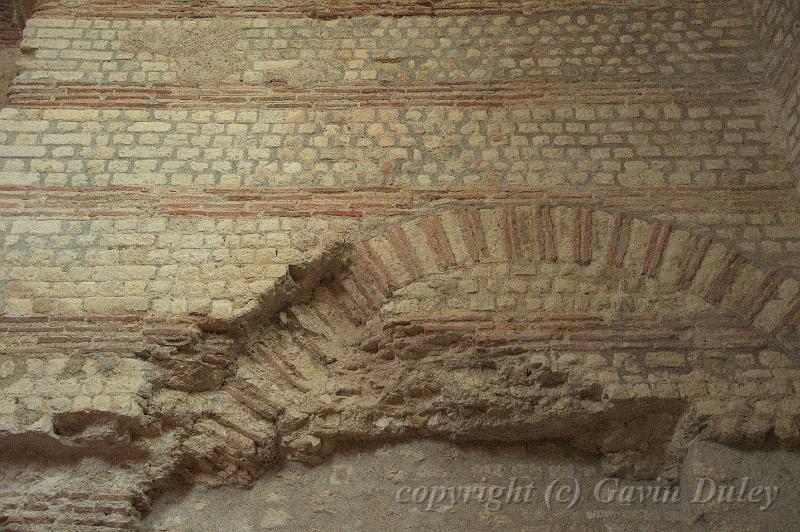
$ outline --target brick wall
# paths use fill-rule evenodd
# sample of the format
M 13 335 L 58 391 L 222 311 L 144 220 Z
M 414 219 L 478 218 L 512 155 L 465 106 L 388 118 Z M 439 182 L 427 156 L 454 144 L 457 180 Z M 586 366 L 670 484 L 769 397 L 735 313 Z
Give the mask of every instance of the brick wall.
M 17 16 L 14 2 L 8 1 L 0 5 L 0 106 L 5 104 L 7 97 L 7 90 L 17 72 L 16 63 L 19 53 L 18 47 L 22 37 L 19 20 Z
M 316 210 L 294 212 L 292 217 L 260 217 L 257 210 L 242 218 L 231 218 L 230 210 L 198 216 L 170 216 L 165 213 L 142 219 L 131 215 L 89 220 L 71 217 L 12 218 L 0 224 L 0 231 L 6 242 L 4 261 L 7 267 L 1 282 L 4 313 L 15 316 L 50 314 L 125 314 L 132 313 L 227 316 L 247 306 L 287 271 L 303 252 L 340 235 L 354 234 L 381 225 L 387 203 L 367 211 L 368 204 L 378 199 L 367 193 L 342 198 L 334 195 L 307 196 L 299 202 L 286 204 L 265 196 L 261 205 L 288 211 L 304 207 Z M 689 206 L 685 201 L 675 200 L 658 217 L 673 224 L 711 235 L 759 261 L 769 256 L 773 265 L 782 261 L 787 268 L 795 268 L 800 239 L 796 234 L 797 215 L 761 213 L 766 201 L 778 205 L 775 197 L 761 196 L 756 207 L 741 203 L 738 214 L 713 216 L 702 209 L 714 200 L 698 200 L 694 213 L 669 213 L 676 205 Z M 424 196 L 395 211 L 395 216 L 426 212 Z M 350 210 L 360 203 L 367 208 L 361 213 Z M 226 205 L 224 209 L 242 209 L 244 205 Z M 458 204 L 457 198 L 449 198 L 450 204 Z M 113 194 L 136 194 L 117 190 Z
M 40 478 L 57 478 L 52 485 L 27 480 L 0 485 L 0 526 L 47 524 L 134 528 L 148 508 L 147 493 L 179 477 L 245 486 L 280 457 L 316 463 L 343 438 L 383 441 L 391 437 L 551 436 L 641 469 L 650 465 L 642 449 L 611 449 L 584 436 L 636 413 L 670 418 L 663 441 L 641 436 L 651 450 L 685 437 L 676 417 L 692 414 L 714 440 L 752 445 L 800 443 L 796 350 L 800 320 L 800 205 L 796 185 L 798 93 L 792 1 L 562 1 L 321 2 L 46 0 L 25 27 L 20 70 L 0 119 L 0 446 L 32 441 L 74 466 L 87 458 L 103 461 L 106 447 L 138 466 L 123 474 L 113 465 L 85 480 L 79 473 L 65 480 L 46 464 Z M 74 483 L 89 482 L 85 504 L 76 506 Z M 484 406 L 499 400 L 507 418 Z M 102 516 L 104 496 L 119 503 Z
M 618 3 L 600 8 L 525 3 L 511 12 L 504 3 L 478 12 L 478 6 L 441 4 L 437 13 L 404 13 L 397 17 L 302 19 L 308 6 L 276 6 L 159 3 L 124 7 L 106 2 L 71 5 L 47 1 L 26 28 L 23 70 L 11 91 L 12 105 L 0 112 L 0 184 L 8 250 L 3 278 L 5 311 L 14 314 L 57 312 L 183 313 L 234 312 L 254 297 L 315 241 L 297 234 L 330 230 L 336 235 L 373 228 L 387 217 L 418 215 L 429 201 L 460 202 L 478 190 L 487 197 L 498 192 L 615 208 L 662 219 L 723 240 L 756 260 L 793 270 L 798 252 L 797 207 L 784 193 L 793 183 L 785 146 L 773 136 L 774 112 L 761 78 L 775 71 L 776 55 L 762 56 L 764 40 L 781 49 L 787 39 L 772 24 L 788 17 L 774 5 L 757 5 L 753 15 L 738 2 L 663 4 Z M 230 44 L 230 49 L 215 50 L 199 41 L 171 49 L 163 40 L 175 35 Z M 206 52 L 225 75 L 196 80 L 191 76 L 209 65 L 199 52 Z M 179 9 L 198 16 L 209 10 L 225 19 L 166 21 Z M 112 268 L 124 264 L 128 283 L 109 278 L 97 267 Z M 30 272 L 42 257 L 53 271 Z M 262 8 L 278 16 L 241 18 Z M 378 9 L 356 3 L 346 9 Z M 243 239 L 227 233 L 241 227 Z M 203 265 L 212 256 L 220 267 Z
M 763 0 L 755 3 L 753 8 L 757 31 L 760 36 L 764 50 L 764 62 L 767 84 L 774 88 L 775 93 L 773 102 L 781 127 L 780 137 L 784 141 L 788 161 L 792 166 L 793 175 L 796 181 L 800 176 L 798 165 L 800 158 L 800 135 L 798 131 L 800 120 L 800 39 L 800 7 L 795 2 L 779 0 Z
M 293 85 L 380 82 L 384 84 L 457 83 L 540 78 L 550 80 L 639 79 L 643 76 L 677 79 L 704 77 L 739 80 L 757 76 L 761 68 L 750 17 L 745 9 L 727 7 L 688 7 L 684 10 L 588 10 L 579 16 L 569 13 L 505 16 L 412 17 L 367 19 L 342 19 L 309 23 L 302 19 L 231 19 L 224 24 L 205 21 L 161 21 L 36 18 L 26 32 L 26 46 L 36 49 L 21 80 L 26 81 L 57 80 L 100 84 L 133 83 L 173 84 L 187 81 L 191 74 L 180 67 L 190 58 L 182 57 L 184 50 L 158 41 L 168 31 L 191 41 L 214 29 L 224 30 L 235 49 L 224 51 L 238 64 L 221 82 L 256 84 L 283 81 Z M 171 60 L 153 59 L 154 52 L 161 52 Z
M 102 314 L 148 312 L 172 314 L 226 314 L 255 298 L 268 287 L 270 281 L 284 274 L 288 264 L 297 260 L 302 238 L 293 238 L 292 230 L 298 226 L 291 221 L 275 218 L 264 220 L 234 219 L 160 218 L 140 219 L 127 217 L 95 220 L 17 219 L 4 227 L 7 248 L 6 263 L 10 266 L 4 291 L 6 313 L 17 315 L 42 314 Z M 330 224 L 322 220 L 299 225 L 303 229 L 326 230 Z
M 17 46 L 21 38 L 21 32 L 18 25 L 15 13 L 14 4 L 11 2 L 4 2 L 0 9 L 0 47 L 8 47 Z
M 764 68 L 766 76 L 773 80 L 777 78 L 785 64 L 794 60 L 792 56 L 797 49 L 798 39 L 800 32 L 797 22 L 800 18 L 800 7 L 794 2 L 787 0 L 757 0 L 752 6 L 756 31 L 764 48 Z
M 798 169 L 800 164 L 800 72 L 796 68 L 792 73 L 793 79 L 783 78 L 777 86 L 779 99 L 778 101 L 782 114 L 784 134 L 786 135 L 786 149 L 788 153 L 788 161 L 792 169 L 792 174 L 796 182 L 800 177 L 800 170 Z
M 730 97 L 718 102 L 574 105 L 533 104 L 523 108 L 459 109 L 437 106 L 331 111 L 299 110 L 253 111 L 116 111 L 5 110 L 1 116 L 5 146 L 0 147 L 3 183 L 48 186 L 266 186 L 352 187 L 359 186 L 408 186 L 419 188 L 494 186 L 596 185 L 622 187 L 649 186 L 770 186 L 788 184 L 783 159 L 765 133 L 765 107 L 755 98 L 734 103 Z

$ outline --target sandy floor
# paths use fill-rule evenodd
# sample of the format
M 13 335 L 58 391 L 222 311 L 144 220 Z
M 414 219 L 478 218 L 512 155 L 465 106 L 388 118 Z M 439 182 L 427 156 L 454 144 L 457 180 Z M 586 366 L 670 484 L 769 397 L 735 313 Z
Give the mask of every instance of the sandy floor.
M 630 488 L 623 492 L 623 486 L 657 487 L 658 482 L 605 482 L 596 496 L 594 490 L 602 478 L 592 460 L 576 456 L 566 456 L 551 448 L 518 448 L 472 449 L 434 442 L 419 442 L 337 454 L 331 462 L 310 470 L 295 464 L 261 479 L 250 491 L 229 488 L 213 489 L 198 487 L 185 492 L 175 491 L 162 495 L 145 524 L 145 530 L 196 531 L 237 530 L 488 530 L 795 530 L 800 520 L 800 498 L 795 487 L 800 475 L 800 456 L 780 451 L 744 453 L 714 444 L 704 444 L 693 447 L 685 463 L 677 503 L 629 502 L 646 492 Z M 472 484 L 506 489 L 494 504 L 473 494 L 455 505 L 447 495 L 430 495 L 437 486 L 457 488 Z M 722 486 L 734 486 L 732 504 L 719 504 L 718 498 Z M 582 488 L 574 507 L 557 499 L 571 499 L 573 492 L 561 486 L 574 486 L 576 482 Z M 504 503 L 510 482 L 522 489 L 513 491 L 522 502 Z M 759 509 L 766 505 L 765 488 L 778 489 L 768 509 Z M 715 500 L 705 503 L 713 488 L 716 492 Z M 699 484 L 703 489 L 694 504 Z

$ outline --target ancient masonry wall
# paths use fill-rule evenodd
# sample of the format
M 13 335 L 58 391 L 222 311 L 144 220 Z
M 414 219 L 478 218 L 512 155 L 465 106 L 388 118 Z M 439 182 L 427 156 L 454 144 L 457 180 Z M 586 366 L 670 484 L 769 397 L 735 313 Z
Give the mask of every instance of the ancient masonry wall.
M 794 177 L 797 178 L 797 163 L 800 159 L 800 83 L 800 72 L 797 67 L 800 63 L 800 7 L 794 1 L 766 0 L 754 4 L 759 34 L 765 47 L 765 74 L 767 83 L 774 87 L 781 116 L 789 161 L 794 165 Z
M 413 437 L 567 441 L 603 461 L 607 472 L 638 477 L 674 476 L 693 433 L 731 445 L 800 444 L 800 379 L 796 357 L 800 319 L 800 128 L 800 13 L 790 0 L 486 2 L 321 2 L 44 0 L 26 22 L 17 73 L 0 118 L 0 448 L 17 457 L 0 479 L 0 525 L 136 529 L 159 490 L 177 479 L 246 485 L 284 457 L 316 463 L 345 439 L 376 441 Z M 19 25 L 7 2 L 0 9 L 0 46 L 17 46 Z M 618 434 L 632 430 L 641 436 L 627 448 Z M 576 420 L 606 432 L 592 440 Z M 466 423 L 452 404 L 477 413 Z
M 15 6 L 12 2 L 4 2 L 0 9 L 0 106 L 6 102 L 8 88 L 16 74 L 16 62 L 19 55 L 19 44 L 23 35 L 17 21 Z
M 5 2 L 0 8 L 0 47 L 16 47 L 19 43 L 21 39 L 21 32 L 16 14 L 15 6 L 13 2 Z

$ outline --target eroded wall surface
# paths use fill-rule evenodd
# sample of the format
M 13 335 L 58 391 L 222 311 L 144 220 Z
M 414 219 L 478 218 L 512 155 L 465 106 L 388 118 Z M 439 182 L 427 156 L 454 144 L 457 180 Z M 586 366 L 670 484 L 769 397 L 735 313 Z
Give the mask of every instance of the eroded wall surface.
M 784 130 L 782 134 L 786 139 L 786 148 L 789 160 L 793 165 L 795 178 L 797 174 L 797 163 L 800 156 L 800 139 L 798 135 L 798 123 L 800 119 L 800 85 L 798 68 L 800 49 L 800 7 L 795 2 L 776 0 L 766 0 L 753 3 L 757 19 L 757 31 L 766 47 L 765 64 L 765 72 L 767 83 L 774 88 L 775 108 L 778 112 Z
M 15 5 L 10 2 L 5 2 L 0 8 L 0 105 L 5 104 L 7 94 L 7 90 L 16 73 L 16 61 L 19 55 L 19 44 L 22 36 L 16 13 Z
M 161 493 L 183 484 L 248 487 L 287 461 L 318 465 L 352 442 L 369 447 L 413 438 L 528 445 L 554 441 L 591 462 L 592 474 L 678 483 L 696 442 L 740 450 L 783 447 L 791 458 L 799 442 L 800 211 L 797 165 L 798 12 L 792 1 L 581 2 L 323 2 L 47 0 L 0 13 L 0 36 L 12 34 L 26 20 L 16 75 L 0 113 L 0 346 L 0 442 L 5 462 L 0 483 L 0 524 L 13 528 L 137 529 Z

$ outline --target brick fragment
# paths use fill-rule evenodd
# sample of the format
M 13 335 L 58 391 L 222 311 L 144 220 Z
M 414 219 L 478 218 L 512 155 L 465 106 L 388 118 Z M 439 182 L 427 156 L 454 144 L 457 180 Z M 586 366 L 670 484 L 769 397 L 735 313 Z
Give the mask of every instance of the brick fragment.
M 488 256 L 488 251 L 480 215 L 476 209 L 467 209 L 459 213 L 459 220 L 463 236 L 469 255 L 473 262 L 479 262 Z
M 395 254 L 400 260 L 412 280 L 423 277 L 423 269 L 409 241 L 405 231 L 402 227 L 396 226 L 389 229 L 386 234 Z
M 558 258 L 555 237 L 555 232 L 550 207 L 546 206 L 538 206 L 534 212 L 534 223 L 539 259 L 544 262 L 555 262 Z
M 441 270 L 445 270 L 455 264 L 455 258 L 450 246 L 442 224 L 441 218 L 437 215 L 426 217 L 421 223 L 424 229 L 428 244 L 434 252 L 437 264 Z
M 623 214 L 618 214 L 614 220 L 611 238 L 606 258 L 607 265 L 611 267 L 620 268 L 623 266 L 625 256 L 627 251 L 631 228 L 632 221 L 629 217 Z
M 592 211 L 588 208 L 579 208 L 575 210 L 575 216 L 573 230 L 573 258 L 576 263 L 584 265 L 588 265 L 592 259 L 591 251 L 592 247 Z

